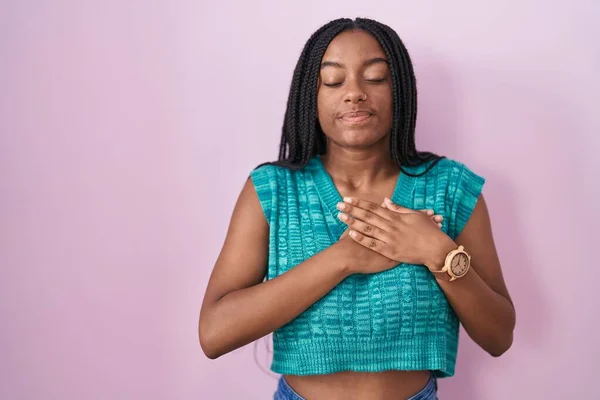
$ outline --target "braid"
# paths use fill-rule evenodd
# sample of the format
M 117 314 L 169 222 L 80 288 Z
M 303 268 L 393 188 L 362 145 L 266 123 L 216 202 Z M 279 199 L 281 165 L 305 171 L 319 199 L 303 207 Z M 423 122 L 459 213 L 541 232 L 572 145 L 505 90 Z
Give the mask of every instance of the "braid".
M 416 80 L 411 60 L 406 48 L 396 32 L 388 26 L 370 19 L 358 18 L 354 20 L 344 18 L 331 21 L 320 28 L 310 37 L 303 49 L 293 74 L 282 131 L 278 161 L 260 164 L 274 164 L 296 170 L 304 167 L 313 156 L 326 153 L 326 140 L 317 118 L 317 85 L 322 58 L 332 40 L 341 33 L 348 30 L 359 29 L 367 32 L 374 36 L 384 50 L 389 63 L 392 85 L 393 107 L 393 117 L 390 138 L 390 150 L 392 158 L 402 172 L 410 176 L 418 176 L 426 173 L 438 163 L 443 157 L 430 152 L 417 152 L 415 142 L 415 132 L 417 112 L 417 95 Z M 402 166 L 418 166 L 433 160 L 422 174 L 414 175 L 404 170 Z

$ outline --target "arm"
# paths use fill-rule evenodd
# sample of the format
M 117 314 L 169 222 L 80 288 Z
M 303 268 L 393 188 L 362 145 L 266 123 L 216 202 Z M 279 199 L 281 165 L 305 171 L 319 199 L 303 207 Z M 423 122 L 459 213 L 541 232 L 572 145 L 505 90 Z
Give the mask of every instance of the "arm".
M 427 267 L 434 270 L 438 270 L 443 266 L 444 260 L 449 251 L 463 245 L 472 258 L 470 271 L 463 277 L 450 283 L 444 274 L 434 274 L 440 286 L 469 336 L 480 346 L 493 356 L 499 356 L 509 349 L 512 344 L 516 317 L 514 308 L 502 275 L 501 267 L 493 239 L 490 218 L 485 201 L 482 194 L 478 200 L 472 214 L 465 227 L 454 242 L 447 235 L 432 249 L 430 261 L 426 263 Z
M 289 322 L 321 298 L 349 275 L 340 261 L 341 252 L 339 247 L 334 245 L 319 253 L 276 278 L 263 282 L 267 268 L 269 228 L 252 181 L 248 179 L 235 206 L 225 242 L 211 274 L 200 312 L 198 331 L 200 344 L 207 357 L 213 359 L 241 347 L 270 333 Z
M 487 352 L 494 356 L 501 356 L 512 344 L 515 321 L 515 311 L 504 282 L 492 235 L 489 215 L 483 196 L 475 200 L 474 209 L 464 228 L 454 242 L 449 236 L 435 228 L 422 214 L 389 202 L 385 208 L 364 200 L 356 199 L 347 199 L 339 208 L 352 216 L 346 223 L 352 226 L 352 236 L 358 243 L 399 262 L 423 264 L 433 271 L 440 270 L 448 253 L 462 244 L 472 257 L 471 270 L 463 277 L 453 282 L 444 274 L 433 274 L 470 337 Z

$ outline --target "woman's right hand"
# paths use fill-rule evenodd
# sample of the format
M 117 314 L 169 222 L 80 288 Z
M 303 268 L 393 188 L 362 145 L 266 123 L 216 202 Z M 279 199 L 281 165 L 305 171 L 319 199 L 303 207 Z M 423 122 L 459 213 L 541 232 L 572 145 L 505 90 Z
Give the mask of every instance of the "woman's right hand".
M 393 268 L 398 265 L 397 261 L 388 258 L 375 251 L 369 249 L 353 240 L 349 235 L 349 227 L 342 235 L 337 243 L 334 244 L 341 253 L 343 262 L 348 266 L 347 270 L 349 275 L 357 273 L 368 274 L 382 272 Z

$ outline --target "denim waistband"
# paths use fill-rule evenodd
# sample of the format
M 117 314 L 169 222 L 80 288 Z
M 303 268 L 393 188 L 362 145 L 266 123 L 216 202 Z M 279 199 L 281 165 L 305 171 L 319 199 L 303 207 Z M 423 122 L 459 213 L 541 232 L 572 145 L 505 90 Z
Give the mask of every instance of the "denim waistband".
M 293 390 L 293 389 L 288 383 L 282 375 L 279 379 L 277 390 L 274 395 L 274 400 L 306 400 Z M 416 394 L 406 400 L 438 400 L 437 395 L 437 380 L 433 373 L 431 373 L 429 380 L 424 388 L 422 389 Z

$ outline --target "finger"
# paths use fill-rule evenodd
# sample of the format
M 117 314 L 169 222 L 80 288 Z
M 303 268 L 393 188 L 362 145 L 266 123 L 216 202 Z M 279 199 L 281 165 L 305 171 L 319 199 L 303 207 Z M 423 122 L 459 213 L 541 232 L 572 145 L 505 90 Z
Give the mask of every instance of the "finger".
M 348 197 L 344 197 L 343 202 L 338 203 L 338 209 L 347 213 L 351 210 L 358 209 L 366 211 L 369 211 L 373 214 L 383 219 L 388 220 L 391 214 L 389 210 L 375 203 L 366 200 Z
M 400 213 L 414 213 L 419 212 L 412 209 L 406 208 L 392 202 L 392 200 L 386 197 L 383 202 L 385 202 L 387 207 L 386 208 L 392 211 Z
M 431 219 L 429 220 L 435 225 L 441 228 L 442 224 L 434 221 L 435 220 Z
M 385 231 L 390 232 L 392 228 L 390 219 L 393 219 L 392 215 L 392 211 L 384 209 L 378 205 L 374 203 L 362 200 L 357 200 L 355 198 L 352 205 L 345 202 L 338 203 L 337 208 L 355 219 L 372 225 Z M 369 208 L 360 208 L 361 205 Z M 384 214 L 389 213 L 389 216 Z
M 443 221 L 443 216 L 439 215 L 435 215 L 434 217 L 433 215 L 433 219 L 434 221 L 439 223 Z
M 423 213 L 428 216 L 430 216 L 430 217 L 434 215 L 434 210 L 430 209 L 420 209 L 422 210 L 418 210 L 418 211 Z M 385 205 L 385 202 L 384 203 Z
M 385 243 L 379 240 L 365 235 L 361 233 L 354 230 L 352 230 L 348 233 L 353 240 L 367 248 L 377 252 L 390 259 L 394 259 L 390 253 L 389 248 Z
M 389 243 L 389 234 L 384 230 L 372 224 L 358 220 L 347 214 L 343 213 L 339 213 L 338 218 L 348 225 L 352 227 L 352 230 L 357 231 L 363 234 L 372 238 L 377 239 L 385 243 Z

